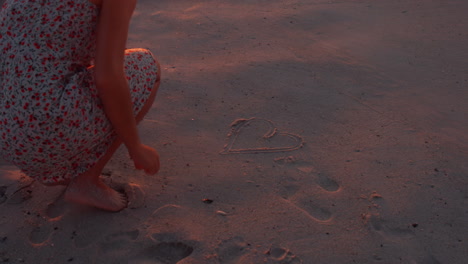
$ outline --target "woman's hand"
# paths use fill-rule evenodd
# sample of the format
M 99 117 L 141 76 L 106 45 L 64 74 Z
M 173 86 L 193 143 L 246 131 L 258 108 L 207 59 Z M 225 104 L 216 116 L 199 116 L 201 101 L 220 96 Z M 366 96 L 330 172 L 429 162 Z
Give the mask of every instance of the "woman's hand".
M 134 162 L 135 168 L 138 170 L 144 170 L 148 174 L 153 175 L 158 172 L 160 167 L 159 156 L 158 152 L 154 148 L 141 144 L 140 144 L 135 147 L 131 149 L 129 149 L 129 153 L 131 158 Z

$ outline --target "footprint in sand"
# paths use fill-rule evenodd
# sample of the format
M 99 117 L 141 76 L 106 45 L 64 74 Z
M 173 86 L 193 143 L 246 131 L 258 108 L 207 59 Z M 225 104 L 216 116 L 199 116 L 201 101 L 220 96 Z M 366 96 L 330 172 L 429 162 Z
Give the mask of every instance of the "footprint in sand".
M 170 233 L 157 233 L 150 235 L 141 232 L 144 230 L 135 229 L 134 230 L 119 232 L 105 236 L 99 246 L 97 260 L 107 263 L 147 263 L 170 264 L 175 264 L 191 255 L 197 242 L 193 241 L 180 239 L 180 234 Z
M 371 229 L 372 230 L 378 233 L 387 239 L 391 240 L 396 241 L 400 239 L 405 239 L 413 237 L 414 234 L 411 230 L 402 228 L 394 228 L 389 227 L 389 222 L 382 218 L 382 216 L 378 214 L 371 214 L 366 216 L 366 220 L 368 224 Z
M 44 225 L 45 226 L 40 226 L 34 227 L 29 237 L 29 241 L 32 245 L 37 247 L 40 246 L 44 245 L 50 238 L 53 232 L 52 228 L 50 226 Z
M 250 244 L 246 243 L 243 238 L 239 237 L 235 237 L 228 239 L 221 242 L 216 250 L 217 258 L 219 261 L 219 263 L 233 264 L 238 263 L 240 257 L 247 253 L 250 249 Z
M 123 257 L 128 256 L 134 247 L 134 241 L 139 238 L 140 232 L 137 228 L 136 230 L 125 231 L 119 232 L 105 236 L 103 240 L 100 244 L 99 251 L 100 256 L 104 255 L 107 260 L 111 261 L 114 259 L 118 259 L 122 260 Z
M 333 215 L 329 210 L 325 208 L 315 201 L 311 199 L 308 197 L 294 197 L 289 201 L 291 202 L 299 209 L 301 210 L 311 217 L 316 221 L 321 222 L 326 222 L 331 220 Z
M 320 187 L 329 192 L 335 192 L 339 190 L 340 189 L 340 185 L 335 181 L 327 176 L 327 175 L 320 173 L 318 173 L 316 182 Z
M 388 214 L 387 210 L 388 211 L 385 199 L 379 194 L 374 192 L 370 195 L 369 200 L 372 204 L 371 208 L 371 212 L 364 216 L 366 221 L 370 228 L 380 234 L 384 237 L 391 240 L 395 240 L 409 238 L 413 236 L 413 232 L 409 229 L 405 228 L 394 227 L 390 227 L 390 223 L 385 219 Z
M 148 261 L 152 261 L 151 263 L 158 261 L 155 263 L 170 264 L 175 264 L 187 257 L 191 255 L 194 250 L 193 247 L 183 242 L 162 242 L 155 245 L 149 247 L 143 250 L 140 254 L 140 259 Z
M 294 177 L 291 176 L 285 177 L 279 182 L 279 193 L 284 199 L 316 221 L 321 222 L 328 222 L 334 215 L 318 201 L 314 200 L 308 193 L 300 192 L 303 187 L 297 182 L 298 180 Z M 317 172 L 313 165 L 307 161 L 297 159 L 293 156 L 288 156 L 274 159 L 275 163 L 281 166 L 295 168 L 309 177 L 315 177 L 315 183 L 327 193 L 333 194 L 340 190 L 340 185 L 335 181 L 327 176 L 326 174 Z
M 171 242 L 176 241 L 189 242 L 192 246 L 196 244 L 199 237 L 203 236 L 206 228 L 205 228 L 203 219 L 199 217 L 192 218 L 188 218 L 187 215 L 193 215 L 191 214 L 199 215 L 198 211 L 194 209 L 173 204 L 167 204 L 155 210 L 150 217 L 146 220 L 142 226 L 153 240 L 155 242 Z
M 414 233 L 407 228 L 393 227 L 393 223 L 384 219 L 381 215 L 374 213 L 365 216 L 365 220 L 370 230 L 380 235 L 386 243 L 398 248 L 399 259 L 401 263 L 415 263 L 440 264 L 440 262 L 429 252 L 426 249 L 415 237 Z
M 284 199 L 288 199 L 294 195 L 299 191 L 301 186 L 294 181 L 288 180 L 284 180 L 279 182 L 279 186 L 278 194 Z
M 275 263 L 282 264 L 299 264 L 303 263 L 302 260 L 287 249 L 280 247 L 273 247 L 265 253 L 268 257 L 268 261 L 265 263 L 271 263 L 271 264 Z
M 381 195 L 376 192 L 373 192 L 368 199 L 371 204 L 369 207 L 370 211 L 362 216 L 366 224 L 371 231 L 376 233 L 382 237 L 385 242 L 391 244 L 400 249 L 400 253 L 403 259 L 400 256 L 400 261 L 407 263 L 418 263 L 439 264 L 440 262 L 426 250 L 426 248 L 420 244 L 413 231 L 414 226 L 401 227 L 401 224 L 396 221 L 392 221 L 391 217 L 392 217 L 390 210 L 388 210 L 386 200 Z
M 57 220 L 61 218 L 66 212 L 67 211 L 69 206 L 63 197 L 63 192 L 57 199 L 48 205 L 45 211 L 45 215 L 51 220 Z
M 168 204 L 156 209 L 152 214 L 141 226 L 139 240 L 128 247 L 134 248 L 129 256 L 129 263 L 149 263 L 176 264 L 182 260 L 189 261 L 188 257 L 193 257 L 193 253 L 200 243 L 200 242 L 193 238 L 197 238 L 203 233 L 203 229 L 193 219 L 185 217 L 193 212 L 186 212 L 191 209 L 176 205 Z
M 32 223 L 33 227 L 28 238 L 31 245 L 35 247 L 39 247 L 47 244 L 47 243 L 50 239 L 55 231 L 56 228 L 53 228 L 51 224 L 47 221 L 47 219 L 41 217 L 37 219 L 38 223 Z
M 63 201 L 63 194 L 61 194 L 56 200 L 48 205 L 45 210 L 41 210 L 35 213 L 28 213 L 31 218 L 29 222 L 31 223 L 32 229 L 29 236 L 29 241 L 33 246 L 37 247 L 45 245 L 56 231 L 59 227 L 54 227 L 54 221 L 58 220 L 64 215 L 67 208 L 65 201 Z

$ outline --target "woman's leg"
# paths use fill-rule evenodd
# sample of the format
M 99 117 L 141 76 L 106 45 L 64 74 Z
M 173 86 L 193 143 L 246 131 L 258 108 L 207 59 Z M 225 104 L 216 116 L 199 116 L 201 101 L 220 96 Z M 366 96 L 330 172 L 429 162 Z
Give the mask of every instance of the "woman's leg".
M 120 146 L 123 142 L 119 139 L 116 139 L 109 148 L 107 152 L 103 156 L 90 170 L 96 173 L 92 174 L 98 173 L 98 177 L 100 175 L 105 166 L 109 161 L 115 152 Z M 155 84 L 149 96 L 147 101 L 142 108 L 137 114 L 135 118 L 137 123 L 137 124 L 141 122 L 146 115 L 153 104 L 160 84 L 160 72 L 158 72 L 158 76 L 156 80 Z M 159 71 L 159 64 L 158 69 Z
M 125 196 L 104 184 L 100 179 L 101 172 L 105 166 L 122 143 L 122 141 L 117 138 L 111 145 L 108 150 L 98 162 L 89 170 L 73 179 L 70 183 L 65 194 L 65 198 L 69 201 L 92 206 L 109 211 L 119 211 L 126 207 L 127 203 L 127 200 Z M 156 81 L 147 101 L 138 113 L 135 118 L 138 124 L 143 119 L 151 107 L 155 99 L 160 83 L 160 68 L 157 64 L 158 72 Z

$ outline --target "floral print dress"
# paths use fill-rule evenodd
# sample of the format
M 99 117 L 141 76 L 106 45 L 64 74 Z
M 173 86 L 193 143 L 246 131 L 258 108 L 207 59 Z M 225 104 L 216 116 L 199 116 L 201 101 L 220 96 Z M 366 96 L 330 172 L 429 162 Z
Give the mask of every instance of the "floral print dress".
M 85 172 L 97 162 L 116 138 L 116 134 L 105 114 L 95 86 L 92 62 L 95 54 L 96 30 L 99 12 L 99 8 L 87 0 L 67 0 L 61 1 L 39 0 L 6 0 L 0 12 L 0 155 L 6 160 L 15 164 L 26 174 L 45 184 L 54 184 L 64 182 Z M 124 66 L 132 97 L 134 114 L 139 112 L 148 99 L 159 73 L 159 65 L 147 49 L 126 50 Z

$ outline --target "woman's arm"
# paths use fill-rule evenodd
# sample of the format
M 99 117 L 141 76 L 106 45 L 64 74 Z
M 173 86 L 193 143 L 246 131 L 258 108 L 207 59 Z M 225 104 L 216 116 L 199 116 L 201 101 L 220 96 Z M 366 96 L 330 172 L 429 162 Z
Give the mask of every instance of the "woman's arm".
M 95 79 L 98 92 L 103 104 L 105 112 L 110 121 L 120 138 L 126 146 L 130 153 L 141 144 L 136 125 L 131 99 L 130 93 L 124 71 L 124 53 L 127 39 L 130 20 L 136 5 L 136 0 L 102 0 L 100 15 L 98 25 L 97 48 L 95 62 Z
M 98 92 L 104 107 L 105 112 L 116 132 L 127 148 L 130 155 L 134 162 L 136 168 L 145 170 L 146 173 L 151 174 L 157 173 L 159 169 L 159 154 L 152 148 L 141 144 L 136 125 L 136 121 L 134 115 L 130 92 L 124 70 L 124 55 L 130 20 L 136 5 L 136 0 L 102 0 L 101 9 L 98 26 L 97 47 L 95 61 L 95 79 Z

